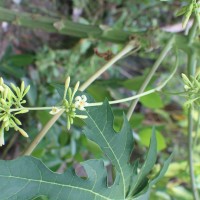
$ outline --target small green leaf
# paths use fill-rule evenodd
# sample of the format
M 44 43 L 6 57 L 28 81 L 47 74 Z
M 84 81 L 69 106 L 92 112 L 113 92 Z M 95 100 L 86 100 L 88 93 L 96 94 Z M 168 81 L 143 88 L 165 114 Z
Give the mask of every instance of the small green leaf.
M 158 108 L 162 108 L 164 105 L 160 96 L 158 93 L 151 93 L 151 94 L 144 96 L 140 98 L 140 101 L 145 107 L 154 109 Z
M 169 166 L 169 165 L 171 162 L 173 158 L 173 152 L 169 157 L 164 163 L 163 167 L 162 168 L 155 178 L 151 181 L 150 182 L 150 187 L 157 183 L 164 175 L 166 172 Z
M 155 164 L 157 157 L 157 143 L 156 139 L 155 128 L 153 128 L 151 140 L 149 150 L 144 163 L 140 171 L 137 175 L 133 177 L 132 183 L 130 191 L 131 194 L 136 195 L 142 191 L 142 188 L 143 190 L 146 184 L 147 186 L 148 181 L 147 176 L 152 169 Z
M 111 99 L 111 97 L 109 91 L 106 90 L 106 87 L 105 87 L 98 85 L 91 85 L 87 90 L 88 93 L 97 101 L 104 101 L 105 97 L 108 97 L 106 98 Z
M 31 54 L 22 54 L 20 55 L 14 55 L 9 57 L 8 60 L 9 58 L 9 63 L 14 66 L 17 67 L 26 67 L 32 63 L 33 63 L 35 56 Z
M 137 76 L 131 79 L 129 79 L 125 81 L 122 83 L 125 88 L 132 90 L 138 91 L 144 81 L 145 81 L 146 77 L 145 75 L 141 76 Z M 149 84 L 153 83 L 156 79 L 156 75 L 155 77 L 154 75 Z
M 148 147 L 150 143 L 150 139 L 152 134 L 152 129 L 150 128 L 146 128 L 142 129 L 139 133 L 139 135 L 141 144 L 146 145 L 144 146 Z M 164 138 L 161 133 L 157 130 L 155 131 L 157 142 L 157 147 L 158 151 L 160 151 L 166 148 L 166 143 Z

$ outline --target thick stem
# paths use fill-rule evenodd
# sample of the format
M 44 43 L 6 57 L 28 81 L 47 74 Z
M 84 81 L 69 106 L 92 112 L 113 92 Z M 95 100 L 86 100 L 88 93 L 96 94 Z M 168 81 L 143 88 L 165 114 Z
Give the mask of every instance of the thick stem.
M 193 131 L 193 120 L 192 113 L 192 109 L 191 107 L 188 111 L 188 156 L 189 168 L 190 178 L 193 196 L 194 200 L 199 200 L 199 196 L 197 188 L 195 181 L 194 167 L 193 164 L 193 139 L 192 135 Z M 196 57 L 196 53 L 191 50 L 190 54 L 188 56 L 188 69 L 187 76 L 195 76 L 197 62 Z M 195 37 L 198 25 L 197 22 L 197 20 L 194 20 L 193 26 L 191 28 L 188 36 L 189 40 L 189 45 L 191 45 Z
M 134 33 L 121 30 L 112 29 L 111 27 L 105 27 L 94 25 L 87 25 L 73 22 L 69 20 L 57 19 L 58 18 L 46 17 L 38 14 L 34 14 L 18 12 L 1 7 L 0 8 L 0 21 L 5 21 L 13 23 L 13 24 L 22 26 L 34 29 L 41 29 L 47 32 L 56 33 L 82 38 L 102 39 L 103 40 L 120 43 L 123 43 L 128 41 L 131 35 L 135 34 Z
M 120 52 L 109 61 L 94 74 L 84 83 L 80 86 L 79 90 L 82 91 L 84 90 L 92 83 L 103 73 L 109 68 L 116 62 L 122 58 L 122 57 L 128 53 L 134 48 L 138 46 L 138 42 L 136 41 L 130 41 Z
M 139 94 L 143 93 L 151 79 L 157 69 L 168 53 L 172 47 L 174 42 L 174 38 L 173 35 L 171 39 L 170 39 L 165 47 L 156 61 L 147 77 L 146 78 L 144 82 L 140 88 L 138 92 L 138 94 Z M 139 98 L 138 98 L 134 100 L 131 104 L 128 111 L 127 116 L 128 120 L 130 120 L 132 114 L 139 100 Z
M 199 196 L 195 180 L 193 157 L 193 138 L 192 136 L 194 128 L 193 123 L 192 109 L 191 107 L 188 111 L 188 155 L 189 169 L 191 185 L 193 193 L 194 200 L 199 200 Z M 197 63 L 196 56 L 195 54 L 190 54 L 188 57 L 188 76 L 192 75 L 193 76 L 195 75 L 196 67 Z

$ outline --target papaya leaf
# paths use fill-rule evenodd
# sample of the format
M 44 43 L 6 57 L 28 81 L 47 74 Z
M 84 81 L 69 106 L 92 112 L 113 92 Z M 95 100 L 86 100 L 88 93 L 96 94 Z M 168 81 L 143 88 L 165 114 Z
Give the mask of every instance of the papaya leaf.
M 129 162 L 131 153 L 133 148 L 133 140 L 132 131 L 130 126 L 125 116 L 124 117 L 124 122 L 121 130 L 118 134 L 114 131 L 113 126 L 114 117 L 108 101 L 106 100 L 101 107 L 89 107 L 86 111 L 88 118 L 84 120 L 88 126 L 85 129 L 85 135 L 91 140 L 98 144 L 102 150 L 108 157 L 113 165 L 114 165 L 116 169 L 120 174 L 120 182 L 123 187 L 122 193 L 124 198 L 125 198 L 127 192 L 130 184 L 131 177 L 133 174 L 133 168 Z
M 91 160 L 81 163 L 87 174 L 87 178 L 85 179 L 78 177 L 75 172 L 72 168 L 68 169 L 64 174 L 58 174 L 53 172 L 46 168 L 46 167 L 42 162 L 35 158 L 26 156 L 15 160 L 9 161 L 0 161 L 0 199 L 5 199 L 14 200 L 18 199 L 23 200 L 32 199 L 39 196 L 46 196 L 50 200 L 72 200 L 76 199 L 91 200 L 95 199 L 108 200 L 123 199 L 120 187 L 118 183 L 118 178 L 116 178 L 115 183 L 110 187 L 107 186 L 107 173 L 102 160 Z
M 130 192 L 134 197 L 137 193 L 141 192 L 148 183 L 148 179 L 147 176 L 152 169 L 156 162 L 157 156 L 157 143 L 155 133 L 155 128 L 153 128 L 153 132 L 152 134 L 151 141 L 150 145 L 149 150 L 144 163 L 139 173 L 135 176 L 133 178 L 131 186 Z

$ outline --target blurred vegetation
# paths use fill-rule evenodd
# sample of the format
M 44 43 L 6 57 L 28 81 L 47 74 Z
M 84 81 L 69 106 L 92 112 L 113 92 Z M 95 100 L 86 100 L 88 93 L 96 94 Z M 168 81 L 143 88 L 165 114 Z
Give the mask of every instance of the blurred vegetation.
M 138 52 L 123 59 L 102 75 L 103 76 L 86 90 L 97 102 L 106 99 L 115 100 L 135 94 L 139 88 L 168 38 L 176 32 L 181 35 L 184 31 L 181 26 L 182 18 L 175 16 L 178 9 L 188 1 L 172 0 L 167 1 L 149 0 L 137 1 L 108 0 L 104 1 L 100 0 L 94 1 L 90 0 L 58 1 L 52 0 L 34 1 L 23 0 L 18 2 L 9 0 L 0 1 L 0 5 L 10 9 L 14 9 L 18 11 L 35 13 L 58 19 L 67 19 L 86 25 L 97 25 L 105 29 L 111 26 L 114 31 L 122 30 L 139 38 L 141 43 L 141 48 Z M 69 74 L 73 83 L 79 81 L 83 82 L 106 62 L 99 54 L 109 51 L 114 55 L 123 47 L 124 43 L 116 43 L 101 38 L 87 37 L 83 38 L 60 34 L 55 32 L 49 33 L 36 28 L 32 30 L 9 23 L 5 25 L 2 21 L 0 31 L 0 74 L 6 82 L 20 83 L 22 80 L 31 85 L 31 89 L 27 96 L 27 106 L 52 106 L 61 100 L 57 91 L 54 86 L 65 81 Z M 187 161 L 187 112 L 184 107 L 185 99 L 179 95 L 171 95 L 170 93 L 182 92 L 184 90 L 180 74 L 186 70 L 185 61 L 185 55 L 182 51 L 179 56 L 181 63 L 177 73 L 167 86 L 164 93 L 154 93 L 141 98 L 130 121 L 136 143 L 137 154 L 132 155 L 133 159 L 144 154 L 145 150 L 149 143 L 152 125 L 156 126 L 156 133 L 158 142 L 159 158 L 162 162 L 173 150 L 175 156 L 173 162 L 164 178 L 152 189 L 151 200 L 166 200 L 170 199 L 181 200 L 188 200 L 193 199 L 189 179 L 189 171 Z M 83 124 L 82 120 L 76 120 L 71 130 L 67 132 L 65 116 L 63 116 L 57 122 L 38 146 L 32 155 L 41 159 L 51 170 L 62 172 L 69 166 L 74 166 L 78 163 L 88 158 L 97 158 L 103 155 L 98 146 L 86 138 L 82 132 Z M 51 117 L 48 112 L 32 111 L 22 117 L 23 125 L 30 137 L 28 140 L 20 137 L 14 131 L 6 135 L 6 145 L 1 149 L 0 154 L 1 159 L 13 159 L 23 151 Z M 169 75 L 176 58 L 172 52 L 166 59 L 153 78 L 147 89 L 153 88 Z M 199 136 L 196 136 L 195 157 L 195 171 L 197 186 L 200 190 L 200 183 Z M 121 113 L 128 108 L 128 103 L 122 105 L 114 106 L 115 126 L 117 131 L 122 125 Z M 198 120 L 198 109 L 193 117 L 195 124 Z M 156 171 L 161 166 L 157 166 Z

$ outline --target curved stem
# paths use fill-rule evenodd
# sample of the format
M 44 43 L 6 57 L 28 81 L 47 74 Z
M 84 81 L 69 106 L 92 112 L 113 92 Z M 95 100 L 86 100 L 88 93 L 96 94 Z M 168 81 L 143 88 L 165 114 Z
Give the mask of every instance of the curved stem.
M 116 104 L 125 102 L 140 98 L 140 97 L 145 96 L 149 94 L 153 93 L 157 91 L 159 91 L 169 82 L 176 72 L 179 64 L 179 60 L 177 55 L 177 58 L 176 63 L 174 69 L 168 78 L 161 84 L 157 87 L 153 89 L 147 91 L 140 94 L 135 95 L 130 97 L 125 98 L 113 101 L 109 101 L 109 104 Z M 94 106 L 98 106 L 103 104 L 102 102 L 98 102 L 96 103 L 89 103 L 86 107 Z
M 174 36 L 172 36 L 163 50 L 155 63 L 152 68 L 150 72 L 146 78 L 144 82 L 140 88 L 138 92 L 138 94 L 139 94 L 143 93 L 146 88 L 152 77 L 155 73 L 155 72 L 160 65 L 161 63 L 164 59 L 172 47 L 174 42 Z M 131 104 L 128 111 L 127 116 L 128 120 L 130 119 L 133 112 L 139 100 L 139 98 L 138 98 L 134 100 Z

